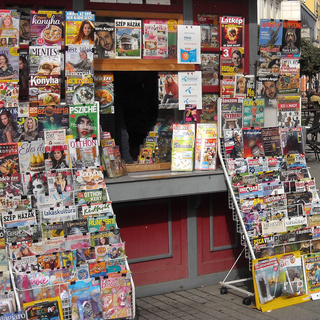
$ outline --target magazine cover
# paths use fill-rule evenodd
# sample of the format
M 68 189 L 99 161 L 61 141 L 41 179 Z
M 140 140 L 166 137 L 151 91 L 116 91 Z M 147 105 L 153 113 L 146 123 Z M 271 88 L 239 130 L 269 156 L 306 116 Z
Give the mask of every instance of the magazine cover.
M 75 12 L 71 11 L 66 11 L 65 13 L 66 19 L 65 24 L 66 22 L 65 35 L 65 45 L 76 44 L 83 44 L 88 45 L 86 44 L 94 45 L 94 26 L 95 16 L 92 12 L 88 11 L 79 11 Z
M 114 78 L 113 73 L 95 73 L 94 76 L 94 90 L 95 98 L 94 96 L 95 101 L 98 101 L 100 106 L 100 114 L 114 114 L 115 110 L 114 103 Z
M 98 103 L 95 103 L 91 105 L 87 104 L 82 106 L 69 105 L 69 127 L 71 131 L 72 137 L 76 139 L 85 138 L 95 138 L 99 139 L 99 107 Z
M 33 318 L 35 315 L 39 317 L 38 319 L 42 319 L 42 315 L 44 315 L 45 314 L 48 320 L 62 320 L 63 318 L 63 311 L 60 298 L 59 296 L 57 297 L 48 297 L 45 299 L 36 301 L 36 303 L 34 302 L 23 304 L 23 307 L 26 311 L 28 318 L 29 319 Z
M 5 109 L 3 108 L 0 113 L 1 122 L 0 131 L 0 143 L 16 142 L 21 133 L 22 129 L 18 122 L 18 107 L 12 107 Z
M 20 183 L 20 177 L 19 158 L 18 143 L 2 143 L 0 146 L 0 150 L 1 154 L 0 159 L 0 182 L 5 186 L 8 184 L 15 185 Z
M 52 223 L 42 223 L 41 226 L 42 237 L 46 239 L 54 238 L 59 237 L 64 237 L 64 223 L 62 222 L 56 222 Z
M 258 174 L 258 172 L 264 171 L 264 172 L 268 171 L 268 162 L 266 158 L 264 157 L 256 157 L 252 158 L 247 158 L 248 170 L 251 174 L 255 174 L 254 173 Z
M 25 257 L 34 256 L 42 254 L 42 243 L 40 242 L 21 242 L 23 243 L 18 243 L 10 245 L 9 246 L 10 257 L 13 259 L 17 259 Z
M 220 59 L 220 74 L 224 76 L 232 76 L 238 73 L 243 75 L 244 71 L 244 48 L 242 47 L 224 47 L 226 48 L 222 48 L 222 53 Z
M 261 19 L 260 22 L 259 46 L 280 46 L 282 43 L 283 25 L 283 21 L 281 20 L 267 19 Z
M 221 100 L 221 128 L 224 129 L 238 129 L 242 127 L 242 102 L 240 102 L 238 98 L 224 98 L 222 99 Z
M 287 96 L 282 96 L 278 98 L 278 117 L 277 115 L 278 122 L 278 126 L 281 127 L 296 127 L 301 126 L 301 115 L 300 96 L 289 96 L 285 95 Z
M 246 127 L 263 127 L 264 125 L 264 108 L 265 100 L 263 99 L 244 99 L 243 104 L 243 126 Z
M 15 228 L 10 228 L 6 230 L 6 241 L 9 243 L 13 243 L 25 241 L 33 241 L 39 239 L 40 235 L 37 225 L 30 225 L 32 226 L 27 226 L 23 227 L 23 226 Z
M 59 206 L 61 207 L 49 208 L 51 207 L 43 208 L 41 210 L 42 218 L 44 222 L 52 223 L 53 222 L 60 222 L 69 220 L 73 220 L 77 218 L 77 208 L 74 206 L 67 207 Z
M 17 82 L 19 79 L 19 55 L 18 48 L 0 47 L 0 61 L 1 73 L 0 78 L 1 82 Z
M 301 21 L 292 21 L 284 20 L 283 23 L 283 28 L 282 47 L 282 51 L 281 49 L 282 56 L 300 57 L 301 39 Z
M 234 97 L 235 83 L 235 77 L 233 76 L 222 76 L 222 78 L 220 81 L 220 94 L 222 98 L 229 98 Z
M 253 75 L 248 75 L 236 74 L 235 77 L 235 86 L 234 97 L 242 98 L 253 99 L 255 95 L 255 76 Z
M 281 57 L 280 46 L 261 46 L 260 49 L 260 54 L 257 63 L 257 75 L 260 76 L 264 76 L 269 74 L 278 75 L 279 75 L 280 71 L 280 61 Z
M 198 123 L 196 131 L 195 150 L 195 170 L 215 170 L 216 168 L 217 142 L 217 124 L 204 123 L 202 124 Z
M 202 85 L 205 86 L 215 86 L 219 85 L 219 54 L 215 53 L 201 53 L 201 64 L 199 67 L 200 71 L 202 71 Z
M 28 226 L 32 226 L 36 224 L 37 224 L 36 215 L 36 214 L 35 210 L 25 210 L 23 211 L 13 211 L 15 212 L 10 211 L 6 212 L 2 212 L 2 221 L 3 225 L 7 228 L 15 228 Z
M 112 213 L 113 215 L 113 210 L 111 202 L 99 202 L 97 203 L 92 203 L 89 205 L 83 205 L 80 207 L 81 211 L 83 217 L 96 216 L 103 214 Z
M 70 235 L 74 235 L 78 234 L 78 235 L 82 234 L 86 234 L 88 231 L 88 223 L 87 219 L 80 219 L 76 220 L 70 221 L 65 221 L 64 224 L 65 231 L 65 235 L 69 236 Z
M 116 48 L 116 58 L 127 58 L 134 59 L 132 58 L 141 59 L 141 46 L 142 20 L 129 20 L 115 19 Z
M 65 93 L 66 95 L 66 105 L 79 105 L 94 104 L 94 84 L 93 75 L 89 75 L 75 76 L 67 76 L 66 79 Z
M 101 166 L 99 153 L 98 142 L 96 139 L 88 138 L 82 138 L 78 140 L 76 139 L 69 139 L 69 150 L 70 160 L 72 168 L 80 169 L 87 167 L 97 167 Z
M 299 93 L 300 89 L 300 59 L 298 58 L 282 58 L 280 61 L 280 66 L 279 89 L 279 94 L 295 93 Z
M 47 171 L 47 175 L 49 194 L 53 193 L 57 193 L 60 194 L 63 192 L 70 192 L 74 190 L 73 181 L 72 170 L 70 169 L 63 169 L 65 170 L 53 171 Z
M 81 191 L 76 193 L 76 203 L 79 205 L 91 205 L 91 203 L 102 202 L 108 201 L 107 200 L 107 196 L 105 190 L 89 190 L 85 191 Z
M 221 17 L 220 18 L 220 47 L 243 47 L 244 45 L 244 18 L 241 17 L 223 16 Z
M 171 169 L 173 171 L 193 171 L 193 155 L 194 151 L 195 129 L 195 124 L 173 124 L 172 148 Z
M 16 10 L 0 10 L 0 30 L 1 46 L 6 47 L 19 47 L 19 29 L 20 25 L 19 21 L 20 17 L 20 13 Z
M 200 25 L 201 29 L 201 46 L 204 47 L 215 48 L 219 48 L 219 16 L 215 14 L 198 14 L 198 24 Z
M 44 139 L 45 145 L 50 147 L 52 145 L 65 145 L 66 143 L 66 129 L 58 129 L 54 130 L 45 130 L 44 133 Z M 48 151 L 52 151 L 50 150 L 46 150 L 46 152 Z
M 171 20 L 155 20 L 143 19 L 143 59 L 164 59 L 168 58 L 168 34 L 169 24 L 171 24 Z
M 95 21 L 95 58 L 111 58 L 111 59 L 115 58 L 115 32 L 114 19 L 101 17 L 99 15 L 95 20 L 99 20 L 103 19 L 105 21 Z
M 33 141 L 19 142 L 18 145 L 19 155 L 20 173 L 32 173 L 41 172 L 45 171 L 45 167 L 44 152 L 45 152 L 44 145 L 44 140 L 37 140 Z
M 70 167 L 70 164 L 68 150 L 68 145 L 66 144 L 60 145 L 56 145 L 50 144 L 45 146 L 45 158 L 44 162 L 46 171 L 60 169 L 65 169 Z
M 176 72 L 172 73 L 158 73 L 158 82 L 159 80 L 158 91 L 159 109 L 169 109 L 178 108 L 179 96 L 179 89 L 178 74 L 179 73 Z
M 36 115 L 38 119 L 39 133 L 40 138 L 44 139 L 44 131 L 63 129 L 68 130 L 69 126 L 69 107 L 64 105 L 58 105 L 54 106 L 39 106 L 36 108 L 32 108 L 32 114 L 29 108 L 29 115 Z
M 250 128 L 243 128 L 242 131 L 243 136 L 244 156 L 245 158 L 252 157 L 264 156 L 264 152 L 263 148 L 261 128 L 252 129 Z
M 40 136 L 39 134 L 40 130 L 38 121 L 38 117 L 34 116 L 28 116 L 26 117 L 18 117 L 17 120 L 17 124 L 19 128 L 19 133 L 20 133 L 16 140 L 19 142 L 29 142 L 36 141 Z
M 62 46 L 63 26 L 62 11 L 39 11 L 37 12 L 32 10 L 30 18 L 30 37 L 31 45 L 35 46 Z
M 272 157 L 277 156 L 281 156 L 282 154 L 281 144 L 280 137 L 279 128 L 277 127 L 272 127 L 270 128 L 261 128 L 263 145 L 265 156 L 270 156 Z
M 278 89 L 279 75 L 275 76 L 272 74 L 264 76 L 258 76 L 256 84 L 256 97 L 265 99 L 265 127 L 273 127 L 277 126 L 277 107 Z
M 61 265 L 60 264 L 61 256 L 60 252 L 56 252 L 56 253 L 47 254 L 38 256 L 37 258 L 39 270 L 47 270 L 60 269 Z
M 225 150 L 227 158 L 243 158 L 244 155 L 242 137 L 242 130 L 240 129 L 224 129 L 223 132 Z
M 282 147 L 282 150 L 284 155 L 293 154 L 297 154 L 304 153 L 303 150 L 303 143 L 302 128 L 300 127 L 293 127 L 289 128 L 283 127 L 285 128 L 280 128 L 280 135 Z
M 35 76 L 59 76 L 61 73 L 61 46 L 54 47 L 50 46 L 41 46 L 43 47 L 35 46 L 29 46 L 29 63 L 30 75 Z M 34 81 L 38 82 L 36 77 Z M 43 84 L 46 81 L 42 80 Z
M 75 190 L 79 191 L 82 190 L 89 190 L 96 189 L 105 188 L 105 183 L 102 168 L 92 168 L 90 169 L 78 169 L 75 173 L 76 180 L 75 181 Z
M 308 294 L 319 293 L 320 291 L 320 280 L 319 276 L 320 262 L 320 253 L 313 253 L 311 254 L 305 255 L 303 256 L 303 260 L 306 277 L 306 284 L 308 292 L 307 291 Z
M 96 246 L 101 246 L 109 244 L 118 243 L 120 243 L 121 239 L 120 238 L 120 229 L 115 229 L 111 230 L 108 230 L 108 231 L 92 233 L 90 234 L 91 238 L 91 246 L 95 247 Z
M 65 54 L 65 72 L 66 76 L 78 76 L 90 74 L 93 74 L 94 70 L 93 63 L 93 50 L 92 46 L 88 45 L 69 45 Z
M 20 28 L 19 32 L 20 36 L 20 44 L 29 44 L 30 42 L 30 11 L 25 10 L 20 12 Z
M 117 228 L 115 217 L 116 216 L 108 215 L 107 216 L 95 217 L 89 217 L 88 220 L 88 231 L 91 233 L 108 231 L 109 230 L 113 230 Z
M 197 111 L 197 122 L 204 123 L 210 123 L 217 122 L 217 102 L 218 96 L 217 94 L 209 93 L 204 93 L 206 94 L 202 94 L 202 109 L 198 110 Z
M 19 99 L 19 83 L 17 82 L 0 82 L 0 108 L 6 107 L 4 108 L 13 107 L 18 107 Z

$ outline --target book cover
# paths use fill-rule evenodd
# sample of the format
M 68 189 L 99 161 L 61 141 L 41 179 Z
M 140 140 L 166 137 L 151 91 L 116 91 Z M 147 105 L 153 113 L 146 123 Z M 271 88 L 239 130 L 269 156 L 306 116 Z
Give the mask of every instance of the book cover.
M 260 76 L 264 76 L 270 74 L 279 75 L 280 71 L 280 61 L 281 57 L 280 46 L 260 46 L 260 53 L 259 57 L 257 61 L 257 75 Z
M 243 128 L 242 131 L 243 136 L 244 156 L 245 158 L 252 157 L 264 156 L 264 153 L 262 139 L 262 135 L 261 128 L 257 128 L 253 129 L 249 128 Z
M 99 155 L 98 142 L 96 139 L 88 138 L 80 138 L 79 140 L 73 139 L 69 139 L 69 150 L 70 160 L 72 168 L 79 169 L 89 167 L 100 167 L 100 159 Z
M 98 20 L 105 20 L 103 21 L 95 21 L 95 58 L 111 58 L 111 59 L 115 58 L 115 32 L 114 19 L 101 17 L 100 16 L 95 19 Z
M 63 32 L 63 26 L 62 11 L 38 11 L 38 12 L 31 10 L 30 21 L 30 39 L 32 46 L 61 46 L 62 42 Z
M 94 70 L 93 61 L 93 50 L 92 46 L 88 45 L 69 45 L 65 54 L 65 72 L 66 76 L 79 76 L 84 75 L 93 74 Z
M 221 128 L 224 129 L 238 129 L 242 127 L 242 102 L 237 98 L 225 98 L 221 99 Z
M 281 52 L 282 56 L 298 57 L 300 56 L 301 42 L 301 21 L 297 21 L 285 20 L 283 22 L 283 31 L 282 44 L 282 48 Z
M 16 83 L 19 79 L 19 55 L 18 48 L 0 47 L 0 54 L 2 58 L 1 64 L 1 70 L 4 66 L 6 71 L 2 70 L 1 71 L 1 73 L 0 78 L 1 82 L 12 82 Z
M 215 86 L 219 85 L 219 54 L 215 53 L 201 53 L 201 64 L 199 68 L 202 72 L 202 85 L 205 86 Z
M 84 106 L 77 106 L 73 105 L 69 106 L 69 126 L 71 133 L 75 139 L 84 138 L 99 138 L 99 106 L 97 102 L 91 105 L 87 104 Z
M 44 145 L 44 140 L 36 140 L 32 141 L 20 142 L 18 143 L 20 171 L 22 173 L 34 173 L 41 172 L 45 171 L 45 167 L 44 152 L 45 152 Z
M 244 43 L 244 18 L 240 17 L 225 16 L 221 16 L 220 19 L 220 47 L 243 47 Z
M 85 105 L 94 103 L 94 84 L 93 75 L 87 74 L 88 75 L 72 76 L 66 76 L 65 88 L 66 104 L 69 105 Z
M 279 89 L 279 94 L 298 93 L 300 92 L 300 59 L 298 58 L 282 58 L 280 61 L 280 66 Z
M 16 10 L 6 10 L 2 9 L 1 11 L 0 9 L 0 19 L 1 23 L 0 30 L 1 46 L 9 47 L 19 47 L 19 41 L 20 17 L 20 13 Z
M 115 110 L 114 103 L 114 78 L 113 73 L 95 73 L 94 76 L 94 85 L 95 101 L 99 102 L 100 109 L 99 113 L 102 114 L 114 114 Z
M 243 104 L 243 127 L 260 127 L 260 128 L 264 126 L 264 110 L 265 100 L 263 99 L 244 99 Z
M 222 54 L 220 58 L 220 74 L 223 76 L 233 76 L 236 74 L 243 74 L 244 72 L 244 48 L 242 47 L 226 47 L 222 48 Z
M 278 118 L 277 116 L 278 122 L 278 126 L 281 127 L 296 127 L 301 126 L 301 115 L 300 96 L 291 96 L 285 95 L 287 96 L 283 96 L 279 97 L 278 102 Z
M 273 157 L 282 155 L 281 143 L 280 138 L 279 128 L 277 127 L 272 127 L 270 128 L 261 128 L 263 145 L 265 156 L 269 156 Z
M 215 48 L 219 48 L 219 16 L 216 14 L 198 14 L 197 20 L 201 28 L 201 45 L 202 47 Z
M 263 46 L 280 46 L 282 43 L 283 25 L 283 21 L 281 20 L 267 19 L 261 19 L 260 22 L 259 46 L 265 45 Z
M 116 47 L 116 58 L 121 58 L 123 59 L 127 58 L 134 59 L 141 59 L 141 47 L 142 41 L 141 37 L 142 29 L 142 20 L 129 20 L 115 19 L 115 25 Z
M 168 58 L 169 52 L 168 42 L 169 28 L 172 31 L 176 30 L 177 25 L 176 21 L 174 24 L 172 20 L 155 20 L 143 19 L 143 59 L 164 59 Z
M 293 154 L 300 154 L 304 153 L 303 150 L 303 140 L 302 131 L 301 127 L 283 127 L 285 128 L 280 128 L 280 134 L 282 149 L 284 155 Z
M 216 168 L 217 141 L 217 128 L 216 124 L 203 123 L 197 125 L 196 133 L 195 148 L 195 170 L 215 170 Z
M 88 45 L 86 44 L 94 45 L 94 26 L 95 16 L 92 12 L 88 11 L 66 11 L 65 14 L 66 19 L 65 24 L 66 22 L 65 35 L 65 45 L 76 44 L 83 44 Z

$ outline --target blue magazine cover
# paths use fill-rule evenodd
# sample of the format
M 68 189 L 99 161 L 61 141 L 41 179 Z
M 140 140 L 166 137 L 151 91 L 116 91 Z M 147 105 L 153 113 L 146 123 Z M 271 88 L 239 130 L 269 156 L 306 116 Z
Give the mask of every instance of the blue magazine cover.
M 260 22 L 260 30 L 259 41 L 259 45 L 280 45 L 282 44 L 283 24 L 282 20 L 265 19 L 261 19 Z

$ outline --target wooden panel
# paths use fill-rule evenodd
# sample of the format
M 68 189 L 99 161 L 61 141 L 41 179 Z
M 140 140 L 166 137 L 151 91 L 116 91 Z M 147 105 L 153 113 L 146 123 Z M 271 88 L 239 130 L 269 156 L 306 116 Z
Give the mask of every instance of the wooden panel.
M 95 71 L 195 71 L 195 64 L 178 64 L 176 59 L 95 59 L 94 68 L 95 66 Z
M 198 241 L 198 271 L 199 275 L 203 275 L 212 273 L 225 271 L 229 270 L 238 256 L 242 249 L 240 244 L 234 248 L 230 248 L 237 243 L 237 236 L 235 229 L 236 225 L 232 218 L 232 213 L 230 209 L 228 209 L 228 202 L 227 193 L 218 193 L 216 194 L 202 196 L 202 201 L 198 211 L 197 225 Z M 247 261 L 245 259 L 241 259 L 236 267 L 240 267 L 246 266 Z M 213 248 L 211 248 L 211 239 L 213 239 Z M 212 216 L 210 220 L 210 210 L 212 212 Z M 229 249 L 224 249 L 225 247 L 229 247 Z
M 130 264 L 136 286 L 138 286 L 182 279 L 187 277 L 188 273 L 187 252 L 187 242 L 186 203 L 180 199 L 159 200 L 151 202 L 147 201 L 130 203 L 126 205 L 114 204 L 113 206 L 120 229 L 122 240 L 126 242 L 126 251 L 129 259 L 146 258 L 149 256 L 168 254 L 170 251 L 170 241 L 168 225 L 168 215 L 171 209 L 172 227 L 172 257 Z

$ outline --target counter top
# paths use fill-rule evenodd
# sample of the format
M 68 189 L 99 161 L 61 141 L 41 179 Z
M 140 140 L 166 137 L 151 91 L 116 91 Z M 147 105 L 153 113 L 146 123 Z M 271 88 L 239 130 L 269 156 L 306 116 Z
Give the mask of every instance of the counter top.
M 224 174 L 221 168 L 217 168 L 217 171 L 203 171 L 181 172 L 172 172 L 169 170 L 138 172 L 130 173 L 126 176 L 112 179 L 106 179 L 106 183 L 108 187 L 108 192 L 112 202 L 123 202 L 147 200 L 160 198 L 184 196 L 190 195 L 211 193 L 218 192 L 222 192 L 227 190 Z

